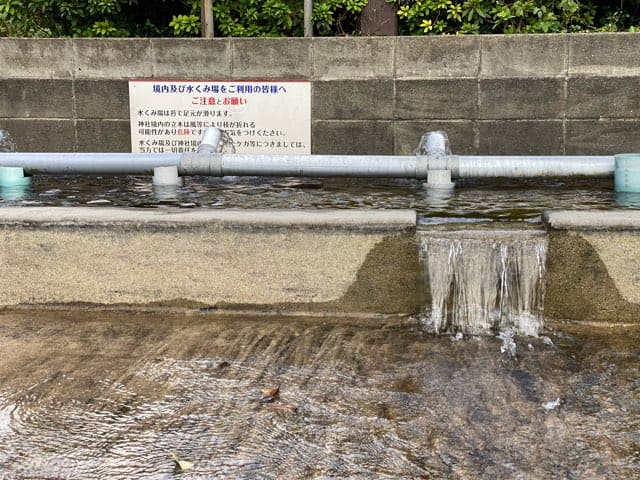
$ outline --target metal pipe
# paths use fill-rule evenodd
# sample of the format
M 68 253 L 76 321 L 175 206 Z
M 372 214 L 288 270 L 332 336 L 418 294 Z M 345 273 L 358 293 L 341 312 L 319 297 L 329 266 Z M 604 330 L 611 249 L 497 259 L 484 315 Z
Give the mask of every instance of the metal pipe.
M 312 10 L 313 12 L 313 0 L 304 0 L 304 37 L 312 37 L 313 35 Z
M 502 177 L 520 178 L 525 177 L 556 177 L 579 176 L 605 177 L 613 175 L 615 168 L 615 156 L 457 156 L 457 165 L 451 167 L 453 177 L 459 178 Z
M 612 176 L 614 169 L 614 156 L 581 157 L 577 156 L 502 156 L 454 156 L 438 157 L 421 156 L 297 155 L 221 154 L 206 154 L 188 153 L 183 155 L 178 167 L 179 175 L 232 176 L 286 176 L 367 177 L 426 178 L 429 170 L 450 170 L 453 178 L 499 177 L 554 177 L 577 176 Z
M 419 163 L 416 156 L 371 156 L 349 155 L 340 156 L 332 155 L 271 155 L 249 154 L 207 154 L 190 153 L 184 154 L 178 166 L 179 174 L 187 176 L 195 175 L 216 176 L 298 176 L 315 177 L 319 176 L 332 177 L 385 177 L 416 178 L 416 168 Z
M 152 175 L 154 168 L 164 166 L 177 166 L 180 160 L 181 155 L 164 153 L 158 154 L 136 153 L 0 153 L 0 166 L 11 167 L 22 167 L 27 175 L 42 174 L 69 174 L 110 175 L 143 174 Z
M 0 153 L 0 166 L 24 168 L 26 174 L 94 174 L 98 175 L 139 174 L 153 174 L 154 167 L 177 166 L 181 175 L 203 175 L 222 176 L 226 175 L 277 176 L 310 176 L 426 178 L 428 170 L 451 170 L 453 178 L 524 177 L 612 176 L 615 168 L 615 156 L 452 156 L 431 158 L 427 156 L 301 155 L 222 154 L 218 153 L 155 154 L 137 153 Z
M 217 128 L 206 128 L 202 136 L 201 141 L 197 149 L 197 153 L 213 153 L 218 152 L 222 136 L 222 131 Z

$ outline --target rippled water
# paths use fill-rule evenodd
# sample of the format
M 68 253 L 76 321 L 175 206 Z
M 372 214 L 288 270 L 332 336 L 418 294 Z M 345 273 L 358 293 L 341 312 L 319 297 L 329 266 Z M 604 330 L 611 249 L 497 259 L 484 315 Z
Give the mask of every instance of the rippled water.
M 34 177 L 32 188 L 24 193 L 6 189 L 0 193 L 2 206 L 62 205 L 114 206 L 156 208 L 166 206 L 223 208 L 413 208 L 429 222 L 438 221 L 443 218 L 470 221 L 478 220 L 539 222 L 541 211 L 552 208 L 581 209 L 587 208 L 606 209 L 618 207 L 640 208 L 640 196 L 616 195 L 613 191 L 613 181 L 608 179 L 532 180 L 464 180 L 451 192 L 424 189 L 419 181 L 370 179 L 366 180 L 277 178 L 255 177 L 213 179 L 188 177 L 186 186 L 179 188 L 152 188 L 150 177 L 71 177 Z
M 413 319 L 389 319 L 366 323 L 336 319 L 262 319 L 146 314 L 59 312 L 50 313 L 3 313 L 0 320 L 0 478 L 166 479 L 175 478 L 463 478 L 639 478 L 640 462 L 640 330 L 584 329 L 574 325 L 555 325 L 546 338 L 515 338 L 515 356 L 501 352 L 501 339 L 425 335 Z M 176 469 L 170 453 L 193 463 L 193 469 L 181 473 Z M 270 403 L 260 390 L 280 386 L 279 398 Z M 283 408 L 282 404 L 295 405 L 298 411 Z
M 191 315 L 102 313 L 90 312 L 2 312 L 0 325 L 0 479 L 207 478 L 488 478 L 640 478 L 640 328 L 584 328 L 571 324 L 546 325 L 548 338 L 475 337 L 425 334 L 419 319 L 389 319 L 359 323 L 352 319 L 237 318 Z M 184 188 L 153 190 L 150 177 L 36 177 L 28 192 L 0 191 L 2 207 L 36 205 L 213 208 L 415 208 L 424 222 L 485 220 L 539 222 L 541 211 L 550 208 L 638 208 L 640 201 L 614 195 L 611 180 L 463 182 L 450 194 L 425 191 L 418 182 L 383 180 L 369 181 L 247 178 L 214 180 L 190 178 Z M 172 452 L 194 464 L 191 470 L 180 472 L 171 458 Z M 280 386 L 279 398 L 267 399 L 260 390 Z

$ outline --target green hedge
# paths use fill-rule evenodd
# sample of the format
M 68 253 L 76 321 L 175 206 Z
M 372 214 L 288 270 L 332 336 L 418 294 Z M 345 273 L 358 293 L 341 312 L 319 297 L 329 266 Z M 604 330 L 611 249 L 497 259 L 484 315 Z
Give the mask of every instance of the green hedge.
M 636 31 L 640 25 L 640 0 L 591 1 L 585 0 L 386 0 L 397 9 L 399 34 L 404 35 L 490 33 L 544 33 L 600 31 Z M 198 36 L 200 32 L 200 0 L 0 0 L 0 36 L 56 37 L 63 36 Z M 303 0 L 213 0 L 215 36 L 301 36 L 303 32 Z M 314 0 L 313 17 L 314 30 L 317 35 L 358 35 L 360 15 L 368 0 Z
M 604 31 L 635 31 L 640 23 L 638 1 L 631 1 L 530 0 L 494 1 L 480 0 L 399 0 L 392 2 L 398 9 L 400 34 L 412 35 L 435 34 L 503 33 L 550 33 Z

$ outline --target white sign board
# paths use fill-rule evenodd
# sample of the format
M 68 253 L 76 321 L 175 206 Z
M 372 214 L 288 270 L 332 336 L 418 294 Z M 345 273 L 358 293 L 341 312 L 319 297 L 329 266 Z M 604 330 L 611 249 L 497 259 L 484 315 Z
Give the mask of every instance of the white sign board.
M 195 150 L 206 127 L 215 126 L 227 132 L 231 138 L 238 153 L 307 154 L 311 152 L 310 82 L 260 81 L 181 81 L 131 80 L 129 84 L 129 98 L 132 151 L 144 153 L 181 153 Z

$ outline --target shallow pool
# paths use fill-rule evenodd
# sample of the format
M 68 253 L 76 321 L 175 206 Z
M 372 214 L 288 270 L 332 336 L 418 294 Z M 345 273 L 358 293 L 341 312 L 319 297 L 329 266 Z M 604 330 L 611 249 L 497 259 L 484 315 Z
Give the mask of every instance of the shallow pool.
M 571 324 L 551 326 L 540 339 L 517 338 L 513 353 L 498 338 L 425 335 L 418 322 L 408 318 L 363 324 L 337 319 L 191 317 L 150 314 L 60 312 L 3 312 L 0 322 L 0 478 L 150 478 L 467 478 L 639 478 L 640 466 L 640 329 L 589 331 Z M 180 473 L 170 454 L 193 463 L 193 469 Z M 261 391 L 279 386 L 279 395 L 271 399 Z
M 254 177 L 211 179 L 200 177 L 189 177 L 184 187 L 153 188 L 150 177 L 34 177 L 33 184 L 29 190 L 18 194 L 10 189 L 0 193 L 2 206 L 76 205 L 158 208 L 167 206 L 217 208 L 411 208 L 416 210 L 426 223 L 442 221 L 520 221 L 539 223 L 542 210 L 554 208 L 565 209 L 585 209 L 640 208 L 640 195 L 615 195 L 612 179 L 524 180 L 503 179 L 497 180 L 461 180 L 453 191 L 425 190 L 419 181 L 373 179 L 363 180 L 279 178 Z

